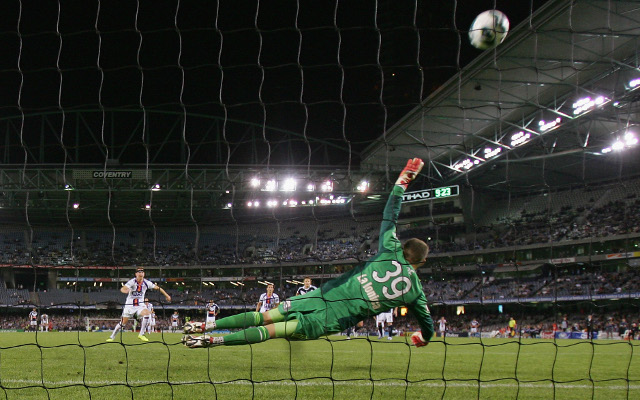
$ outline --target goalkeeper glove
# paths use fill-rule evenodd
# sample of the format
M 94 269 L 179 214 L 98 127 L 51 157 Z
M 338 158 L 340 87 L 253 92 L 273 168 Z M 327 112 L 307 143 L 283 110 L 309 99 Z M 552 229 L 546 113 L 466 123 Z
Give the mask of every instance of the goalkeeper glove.
M 186 335 L 182 339 L 182 343 L 187 347 L 191 348 L 208 347 L 223 344 L 223 337 L 215 337 L 207 335 L 198 336 Z
M 422 347 L 428 345 L 429 342 L 425 341 L 423 337 L 421 332 L 415 332 L 411 337 L 411 339 L 413 343 L 416 347 Z
M 183 325 L 183 331 L 185 334 L 196 333 L 201 333 L 205 332 L 205 323 L 203 322 L 188 322 Z
M 400 174 L 395 184 L 401 186 L 406 190 L 410 182 L 414 180 L 424 165 L 424 163 L 421 159 L 417 158 L 413 158 L 407 162 L 407 164 Z

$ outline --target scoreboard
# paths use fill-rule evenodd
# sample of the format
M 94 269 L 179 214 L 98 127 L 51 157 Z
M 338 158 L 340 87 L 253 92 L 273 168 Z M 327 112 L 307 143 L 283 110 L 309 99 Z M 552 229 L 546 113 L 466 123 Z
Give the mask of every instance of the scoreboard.
M 410 192 L 405 192 L 403 196 L 403 203 L 411 202 L 427 200 L 431 200 L 443 198 L 454 197 L 459 195 L 459 186 L 457 185 L 443 187 Z

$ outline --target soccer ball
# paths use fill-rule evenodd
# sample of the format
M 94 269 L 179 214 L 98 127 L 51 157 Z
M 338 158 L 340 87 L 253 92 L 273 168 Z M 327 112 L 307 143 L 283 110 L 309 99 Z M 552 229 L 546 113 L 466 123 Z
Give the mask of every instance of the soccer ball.
M 482 50 L 488 49 L 496 46 L 503 42 L 509 30 L 509 21 L 506 15 L 500 11 L 496 10 L 488 10 L 483 12 L 476 17 L 471 25 L 469 32 L 469 39 L 472 46 Z

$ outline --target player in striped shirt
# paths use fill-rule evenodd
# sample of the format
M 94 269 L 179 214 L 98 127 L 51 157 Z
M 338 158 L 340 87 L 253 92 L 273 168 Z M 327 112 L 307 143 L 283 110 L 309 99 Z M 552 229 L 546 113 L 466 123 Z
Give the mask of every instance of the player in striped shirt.
M 127 294 L 127 298 L 123 310 L 121 321 L 117 324 L 107 342 L 112 342 L 117 334 L 127 323 L 130 318 L 138 318 L 143 317 L 151 313 L 144 304 L 145 295 L 147 290 L 159 290 L 164 296 L 167 302 L 171 302 L 171 297 L 162 288 L 150 281 L 145 279 L 145 272 L 143 268 L 136 268 L 135 277 L 122 286 L 120 290 L 123 294 Z M 143 329 L 137 337 L 144 342 L 150 341 L 144 335 Z
M 378 253 L 366 262 L 360 264 L 339 277 L 329 281 L 316 290 L 300 296 L 295 296 L 282 303 L 276 308 L 262 312 L 247 312 L 217 320 L 214 324 L 192 323 L 185 324 L 184 332 L 188 334 L 217 329 L 246 328 L 242 331 L 219 337 L 207 335 L 198 336 L 186 335 L 182 340 L 185 346 L 192 348 L 222 345 L 239 345 L 263 342 L 271 338 L 284 338 L 296 340 L 315 339 L 325 335 L 340 332 L 366 318 L 371 317 L 391 308 L 406 306 L 416 319 L 422 331 L 411 335 L 411 340 L 416 347 L 427 346 L 434 333 L 433 322 L 424 292 L 416 271 L 426 262 L 429 248 L 425 242 L 417 238 L 409 239 L 403 245 L 396 236 L 396 225 L 400 211 L 403 195 L 409 183 L 417 176 L 424 164 L 421 159 L 415 158 L 408 162 L 398 178 L 385 207 L 380 230 Z
M 150 316 L 149 327 L 149 332 L 154 333 L 156 332 L 156 315 L 154 310 Z
M 260 312 L 260 313 L 268 311 L 275 308 L 279 305 L 280 301 L 279 296 L 274 293 L 274 284 L 267 284 L 267 291 L 261 295 L 256 307 L 256 312 Z
M 209 300 L 208 304 L 206 306 L 206 324 L 215 322 L 216 318 L 219 313 L 220 309 L 218 305 L 212 300 Z
M 297 289 L 296 296 L 302 295 L 317 289 L 317 287 L 312 285 L 311 284 L 311 278 L 309 277 L 305 277 L 303 281 L 304 284 L 305 285 Z
M 29 322 L 30 320 L 29 330 L 37 331 L 38 319 L 38 313 L 36 308 L 33 308 L 31 312 L 29 314 Z
M 179 320 L 180 318 L 177 310 L 175 310 L 173 314 L 171 316 L 171 332 L 175 333 L 177 331 L 179 323 Z
M 152 316 L 154 310 L 153 305 L 149 300 L 150 299 L 146 298 L 145 297 L 144 304 L 146 308 L 149 312 L 149 314 L 145 315 L 142 319 L 140 334 L 143 335 L 149 331 L 150 329 L 151 316 Z

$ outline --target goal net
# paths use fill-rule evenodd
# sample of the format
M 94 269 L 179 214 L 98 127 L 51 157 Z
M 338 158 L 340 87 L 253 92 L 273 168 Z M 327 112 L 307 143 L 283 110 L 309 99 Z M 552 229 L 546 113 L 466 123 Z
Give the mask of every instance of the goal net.
M 0 87 L 0 153 L 0 302 L 3 339 L 0 343 L 0 394 L 7 398 L 262 398 L 276 395 L 285 398 L 636 398 L 640 393 L 640 363 L 637 350 L 640 285 L 640 186 L 637 119 L 639 9 L 634 2 L 613 0 L 444 1 L 182 1 L 83 2 L 7 0 L 0 18 Z M 281 302 L 294 296 L 307 278 L 317 287 L 357 267 L 378 253 L 383 210 L 400 170 L 414 156 L 425 160 L 423 171 L 404 195 L 395 234 L 402 242 L 417 236 L 431 247 L 427 262 L 418 271 L 437 333 L 427 347 L 415 348 L 409 336 L 420 328 L 415 315 L 400 306 L 391 325 L 366 318 L 361 328 L 311 341 L 274 340 L 247 346 L 189 349 L 181 344 L 181 325 L 205 319 L 211 300 L 219 307 L 218 319 L 255 309 L 270 283 Z M 157 329 L 142 339 L 131 332 L 135 318 L 108 343 L 104 341 L 120 319 L 126 296 L 120 290 L 139 267 L 171 296 L 170 302 L 153 289 L 145 293 L 156 313 Z M 509 30 L 503 43 L 483 50 L 470 45 L 470 25 L 481 12 L 498 9 L 509 19 Z M 49 315 L 50 333 L 33 330 L 31 313 Z M 492 36 L 495 26 L 484 26 L 483 34 Z

